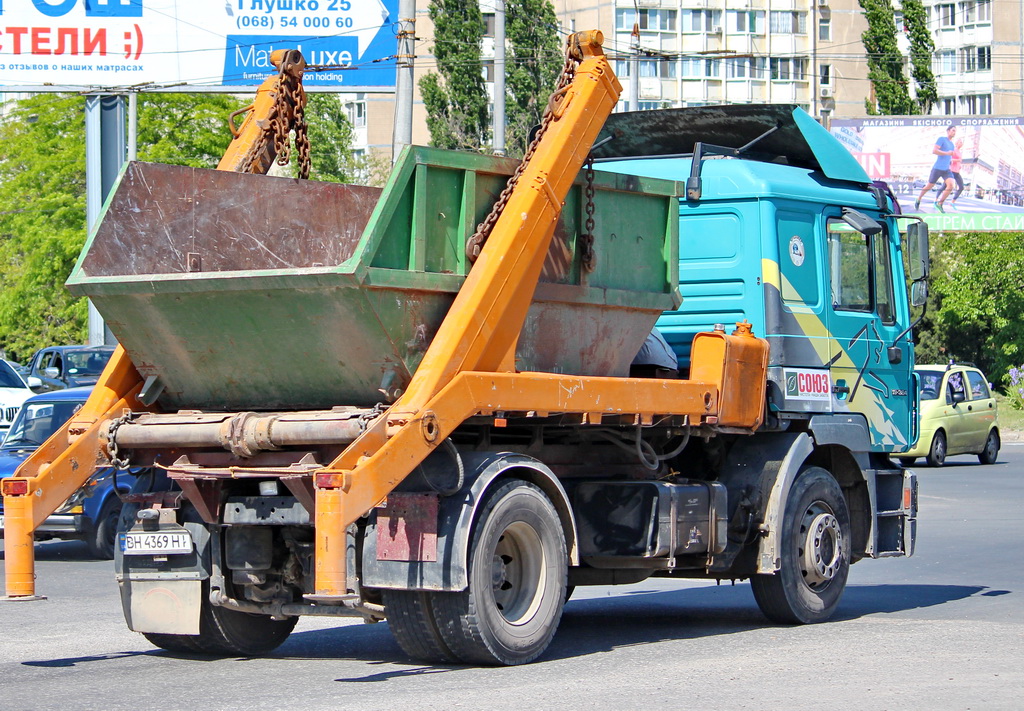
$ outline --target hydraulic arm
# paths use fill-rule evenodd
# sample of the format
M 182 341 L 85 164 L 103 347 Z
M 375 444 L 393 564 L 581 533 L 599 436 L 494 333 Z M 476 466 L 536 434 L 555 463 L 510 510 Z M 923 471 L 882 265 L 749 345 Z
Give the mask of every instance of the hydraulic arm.
M 111 422 L 127 412 L 156 411 L 147 398 L 139 395 L 145 384 L 124 349 L 118 346 L 86 404 L 63 428 L 59 429 L 20 466 L 15 476 L 0 482 L 0 492 L 4 497 L 5 579 L 7 599 L 35 599 L 35 583 L 33 531 L 100 467 L 109 463 L 108 430 Z M 275 159 L 287 159 L 288 135 L 294 129 L 301 164 L 300 177 L 308 175 L 308 141 L 305 136 L 303 113 L 306 98 L 300 83 L 305 62 L 298 50 L 276 50 L 270 59 L 280 72 L 264 81 L 253 104 L 231 115 L 229 119 L 233 140 L 218 166 L 219 170 L 250 173 L 267 173 Z M 240 128 L 235 129 L 232 118 L 248 112 Z

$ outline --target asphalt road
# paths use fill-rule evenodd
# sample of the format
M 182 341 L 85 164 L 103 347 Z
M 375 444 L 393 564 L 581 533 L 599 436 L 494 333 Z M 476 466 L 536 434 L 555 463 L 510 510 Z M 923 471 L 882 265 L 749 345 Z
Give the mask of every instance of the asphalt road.
M 828 623 L 803 627 L 775 626 L 761 617 L 748 586 L 650 581 L 632 586 L 577 589 L 550 650 L 536 663 L 515 669 L 416 665 L 393 642 L 385 623 L 369 625 L 304 618 L 286 643 L 268 658 L 207 659 L 160 652 L 124 626 L 111 563 L 90 560 L 84 545 L 74 542 L 42 542 L 37 549 L 37 590 L 49 599 L 36 602 L 0 602 L 0 709 L 254 709 L 699 709 L 1021 709 L 1024 681 L 1024 445 L 1006 445 L 996 466 L 981 467 L 974 457 L 953 457 L 942 470 L 919 469 L 921 493 L 917 552 L 912 559 L 865 560 L 855 565 L 837 616 Z

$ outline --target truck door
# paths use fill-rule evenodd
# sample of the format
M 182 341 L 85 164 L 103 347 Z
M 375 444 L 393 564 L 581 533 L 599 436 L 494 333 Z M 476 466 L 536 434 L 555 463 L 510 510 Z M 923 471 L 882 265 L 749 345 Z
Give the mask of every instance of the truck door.
M 827 235 L 831 304 L 828 315 L 830 336 L 830 363 L 833 385 L 833 412 L 859 412 L 867 418 L 872 445 L 883 451 L 891 451 L 908 443 L 911 425 L 910 389 L 909 384 L 911 356 L 903 338 L 898 351 L 890 356 L 888 348 L 900 331 L 893 285 L 893 237 L 885 224 L 877 235 L 867 235 L 852 229 L 838 218 L 828 218 Z

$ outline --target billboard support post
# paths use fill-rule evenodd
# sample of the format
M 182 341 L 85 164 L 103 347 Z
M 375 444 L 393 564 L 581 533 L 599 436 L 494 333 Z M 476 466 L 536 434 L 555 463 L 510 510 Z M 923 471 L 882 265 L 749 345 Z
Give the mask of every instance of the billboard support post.
M 87 228 L 90 233 L 97 222 L 104 202 L 115 182 L 125 158 L 126 146 L 125 121 L 125 101 L 123 96 L 111 95 L 91 95 L 86 98 L 85 124 L 86 132 L 86 198 Z M 88 312 L 88 345 L 114 345 L 116 341 L 97 310 L 90 301 Z

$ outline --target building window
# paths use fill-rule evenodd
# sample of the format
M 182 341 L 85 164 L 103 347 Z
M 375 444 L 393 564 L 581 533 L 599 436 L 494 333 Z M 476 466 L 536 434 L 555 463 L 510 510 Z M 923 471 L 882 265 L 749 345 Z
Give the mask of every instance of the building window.
M 935 68 L 936 72 L 942 74 L 953 74 L 957 72 L 956 52 L 952 50 L 944 50 L 937 53 L 936 57 Z
M 961 50 L 962 63 L 964 68 L 964 72 L 975 72 L 977 69 L 977 48 L 970 46 L 962 49 Z
M 495 35 L 495 13 L 485 13 L 482 15 L 485 27 L 484 36 L 493 38 Z
M 960 97 L 960 105 L 964 113 L 983 115 L 987 115 L 992 113 L 992 102 L 991 95 L 970 95 Z
M 969 0 L 961 4 L 961 14 L 963 25 L 968 26 L 978 24 L 991 24 L 991 4 L 990 0 Z
M 366 101 L 346 102 L 345 109 L 349 120 L 353 127 L 358 128 L 366 127 Z
M 992 16 L 992 6 L 990 0 L 978 0 L 975 4 L 977 15 L 977 22 L 980 24 L 991 24 Z
M 770 32 L 773 34 L 806 34 L 806 13 L 802 12 L 784 11 L 771 11 L 770 16 Z
M 628 78 L 630 75 L 630 70 L 631 62 L 627 60 L 617 60 L 615 63 L 615 73 L 618 78 Z
M 677 17 L 677 10 L 640 9 L 639 14 L 639 20 L 637 20 L 636 10 L 632 8 L 622 8 L 616 10 L 616 30 L 632 31 L 635 22 L 642 31 L 661 31 L 672 32 L 676 31 Z
M 639 73 L 641 78 L 658 78 L 667 79 L 676 78 L 676 71 L 677 67 L 676 62 L 665 58 L 666 59 L 644 60 L 639 61 Z
M 719 10 L 690 10 L 688 11 L 683 11 L 682 20 L 682 32 L 714 32 L 722 23 L 722 12 Z
M 941 98 L 939 101 L 940 110 L 943 115 L 955 115 L 956 111 L 956 99 L 951 97 L 949 98 Z
M 821 86 L 831 86 L 832 82 L 832 68 L 830 64 L 821 64 L 820 67 L 819 82 Z
M 831 28 L 831 23 L 830 18 L 820 18 L 818 24 L 818 39 L 822 41 L 831 41 L 832 37 Z
M 752 34 L 763 35 L 765 32 L 765 16 L 763 11 L 729 11 L 731 31 L 741 34 Z
M 801 81 L 805 80 L 806 58 L 771 58 L 770 65 L 771 79 L 778 81 Z
M 956 8 L 954 4 L 942 4 L 935 7 L 938 17 L 940 28 L 953 28 L 956 24 Z
M 765 59 L 762 57 L 755 58 L 751 56 L 746 58 L 729 58 L 725 60 L 726 72 L 727 79 L 764 79 L 764 73 Z
M 721 71 L 721 60 L 717 59 L 713 59 L 683 58 L 680 63 L 680 76 L 684 78 L 696 79 L 705 78 L 716 78 L 720 77 Z
M 991 60 L 991 47 L 987 46 L 982 46 L 977 48 L 977 67 L 978 71 L 987 71 L 992 69 Z

